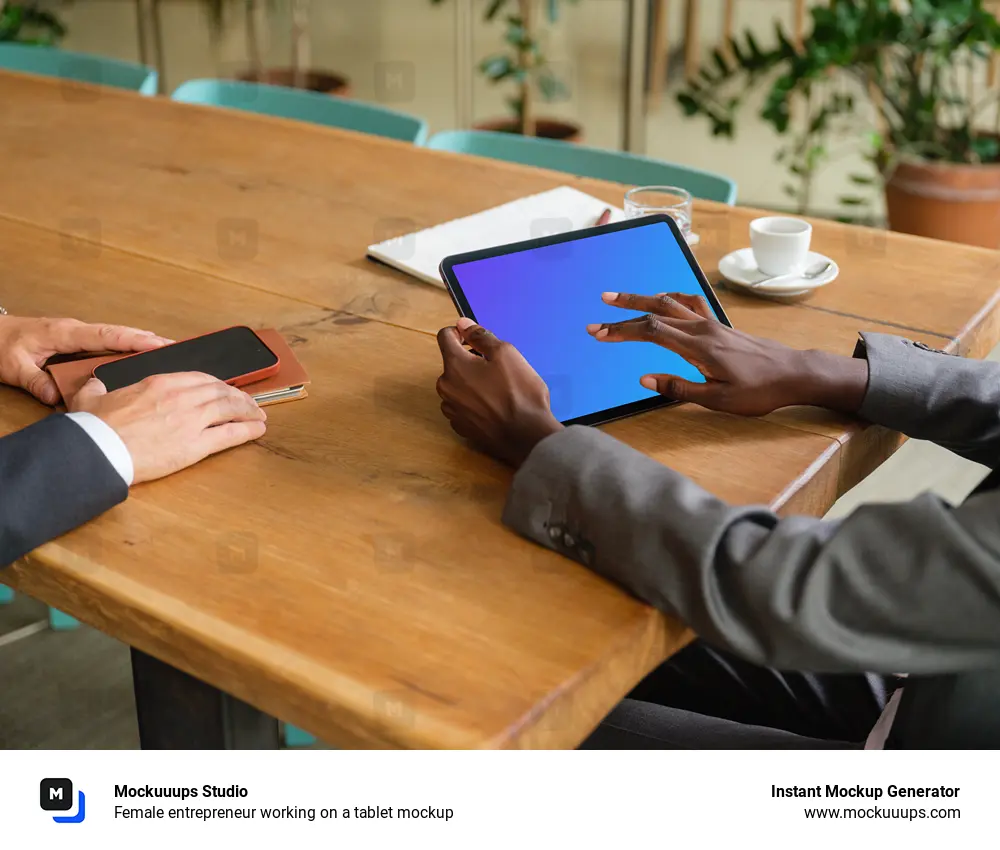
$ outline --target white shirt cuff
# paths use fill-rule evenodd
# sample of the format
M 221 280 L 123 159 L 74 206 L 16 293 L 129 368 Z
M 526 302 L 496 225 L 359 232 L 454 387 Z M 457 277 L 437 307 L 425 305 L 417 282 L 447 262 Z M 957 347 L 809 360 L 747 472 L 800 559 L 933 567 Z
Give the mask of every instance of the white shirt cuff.
M 95 443 L 122 478 L 127 486 L 131 486 L 134 479 L 134 468 L 132 458 L 125 444 L 116 432 L 98 417 L 90 413 L 84 412 L 66 413 L 67 418 L 73 421 L 82 428 Z

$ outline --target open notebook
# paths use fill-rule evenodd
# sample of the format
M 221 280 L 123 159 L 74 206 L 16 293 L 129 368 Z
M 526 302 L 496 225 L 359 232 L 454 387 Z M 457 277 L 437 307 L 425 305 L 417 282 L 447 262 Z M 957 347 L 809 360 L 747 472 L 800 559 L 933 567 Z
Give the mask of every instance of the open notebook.
M 429 283 L 443 287 L 439 272 L 439 264 L 447 256 L 468 251 L 493 247 L 594 226 L 609 204 L 571 187 L 565 186 L 539 194 L 522 198 L 476 214 L 369 246 L 367 255 Z M 612 207 L 611 222 L 623 221 L 625 217 L 623 211 Z

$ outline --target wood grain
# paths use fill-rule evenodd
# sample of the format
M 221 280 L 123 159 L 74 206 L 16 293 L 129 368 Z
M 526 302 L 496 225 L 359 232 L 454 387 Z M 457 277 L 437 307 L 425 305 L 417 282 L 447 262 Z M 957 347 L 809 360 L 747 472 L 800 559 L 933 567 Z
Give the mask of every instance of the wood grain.
M 273 324 L 284 332 L 314 380 L 309 400 L 273 408 L 265 438 L 161 482 L 135 488 L 128 502 L 77 531 L 41 548 L 3 577 L 11 584 L 337 745 L 410 747 L 574 746 L 646 672 L 690 638 L 684 628 L 642 606 L 584 569 L 514 536 L 498 522 L 510 473 L 460 444 L 441 417 L 433 385 L 441 366 L 435 340 L 427 335 L 330 311 L 109 249 L 70 260 L 61 234 L 0 221 L 0 252 L 8 309 L 22 315 L 69 312 L 85 320 L 112 319 L 180 337 L 232 323 Z M 610 432 L 697 479 L 724 499 L 773 503 L 788 511 L 819 513 L 835 499 L 839 471 L 836 441 L 759 420 L 740 419 L 684 406 L 614 424 Z M 0 391 L 0 433 L 22 427 L 45 413 L 36 402 L 12 389 Z M 745 460 L 768 453 L 766 469 Z
M 202 108 L 112 91 L 91 94 L 89 100 L 65 99 L 75 85 L 7 73 L 0 74 L 0 115 L 0 147 L 19 162 L 3 176 L 0 214 L 314 304 L 431 332 L 455 317 L 447 294 L 364 258 L 367 245 L 389 235 L 442 222 L 532 193 L 570 183 L 616 205 L 622 203 L 623 186 L 442 152 L 433 152 L 378 138 L 236 112 Z M 795 309 L 839 314 L 855 322 L 851 335 L 874 321 L 903 334 L 933 334 L 943 343 L 962 337 L 963 353 L 982 357 L 989 339 L 978 344 L 970 319 L 983 326 L 997 307 L 992 299 L 1000 276 L 1000 252 L 815 220 L 814 248 L 835 258 L 842 269 L 839 280 L 794 305 Z M 718 260 L 727 252 L 748 245 L 748 225 L 759 211 L 698 202 L 693 226 L 703 239 L 696 253 L 708 273 L 717 279 Z M 778 338 L 791 345 L 808 346 L 812 319 L 781 324 Z M 770 326 L 755 323 L 768 309 L 746 310 L 744 329 L 765 334 Z M 767 304 L 750 296 L 725 293 L 724 303 Z
M 266 438 L 162 482 L 137 488 L 126 505 L 39 550 L 3 577 L 5 581 L 337 745 L 411 747 L 574 746 L 647 671 L 691 638 L 683 627 L 639 604 L 580 567 L 521 540 L 498 523 L 510 473 L 457 442 L 440 415 L 433 386 L 441 364 L 432 332 L 455 317 L 446 293 L 364 259 L 365 246 L 395 232 L 433 224 L 568 182 L 617 205 L 623 186 L 426 150 L 367 136 L 11 74 L 0 74 L 0 154 L 19 165 L 0 176 L 0 261 L 4 270 L 3 304 L 13 312 L 130 323 L 179 337 L 234 323 L 280 327 L 314 379 L 309 400 L 273 409 Z M 815 246 L 841 263 L 841 279 L 808 299 L 780 304 L 719 290 L 736 326 L 792 345 L 849 352 L 859 329 L 897 333 L 980 357 L 999 337 L 996 297 L 1000 253 L 815 221 Z M 734 503 L 769 503 L 782 513 L 818 514 L 892 452 L 899 437 L 821 412 L 795 409 L 752 421 L 679 406 L 610 425 L 608 431 Z M 712 277 L 724 252 L 745 245 L 752 211 L 699 202 L 695 217 L 699 260 Z M 0 389 L 0 433 L 25 426 L 45 412 L 23 393 Z

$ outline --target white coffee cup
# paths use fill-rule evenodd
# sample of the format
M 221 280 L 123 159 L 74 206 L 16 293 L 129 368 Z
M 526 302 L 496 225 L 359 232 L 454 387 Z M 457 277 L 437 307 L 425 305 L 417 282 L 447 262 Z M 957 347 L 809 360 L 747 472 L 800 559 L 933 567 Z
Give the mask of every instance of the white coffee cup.
M 752 250 L 758 269 L 766 275 L 782 275 L 800 271 L 805 267 L 811 241 L 812 225 L 803 220 L 789 217 L 769 216 L 753 220 L 750 225 L 750 236 Z

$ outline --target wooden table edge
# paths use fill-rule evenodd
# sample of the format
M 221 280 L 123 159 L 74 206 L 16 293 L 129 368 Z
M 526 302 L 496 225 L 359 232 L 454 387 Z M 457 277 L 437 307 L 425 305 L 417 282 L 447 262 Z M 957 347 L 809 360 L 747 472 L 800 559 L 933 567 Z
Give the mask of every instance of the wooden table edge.
M 415 734 L 404 725 L 379 723 L 374 711 L 371 691 L 345 679 L 336 695 L 315 686 L 315 681 L 337 675 L 288 653 L 280 668 L 276 665 L 260 666 L 257 647 L 274 645 L 256 634 L 232 627 L 229 623 L 198 614 L 198 618 L 213 623 L 212 629 L 198 629 L 190 624 L 166 623 L 148 608 L 150 594 L 147 588 L 132 589 L 121 583 L 113 585 L 68 574 L 63 561 L 44 550 L 59 544 L 49 543 L 7 568 L 5 580 L 12 588 L 74 615 L 83 608 L 82 622 L 210 684 L 266 712 L 307 729 L 321 730 L 325 741 L 342 746 L 427 748 L 433 740 L 463 749 L 473 745 L 473 736 L 423 715 L 419 716 L 426 734 Z M 93 615 L 110 602 L 119 610 L 127 608 L 135 623 Z M 257 688 L 249 687 L 239 671 L 245 666 L 255 667 Z M 58 582 L 51 580 L 51 574 L 37 569 L 38 563 L 60 570 Z M 280 704 L 269 697 L 269 692 L 279 688 L 285 697 Z M 311 669 L 317 672 L 308 688 L 302 684 Z M 288 712 L 288 703 L 301 705 L 301 710 Z M 196 667 L 188 661 L 193 655 L 203 661 Z M 101 568 L 91 565 L 77 568 L 99 572 Z M 361 726 L 352 719 L 358 717 L 370 719 Z
M 379 717 L 371 688 L 296 656 L 281 646 L 282 664 L 261 665 L 261 650 L 276 645 L 254 633 L 200 613 L 181 624 L 162 620 L 163 603 L 151 611 L 151 600 L 162 600 L 166 606 L 184 604 L 116 576 L 100 579 L 102 568 L 83 557 L 61 550 L 57 540 L 38 549 L 3 570 L 4 584 L 78 617 L 81 621 L 264 711 L 316 734 L 321 740 L 339 747 L 429 749 L 519 748 L 576 746 L 611 708 L 603 697 L 611 687 L 618 699 L 691 637 L 684 625 L 645 605 L 619 631 L 607 653 L 506 728 L 480 734 L 417 712 L 407 724 Z M 580 717 L 580 705 L 586 705 L 585 722 L 561 729 L 545 720 L 572 705 L 572 717 Z M 93 614 L 110 608 L 129 611 L 130 621 Z M 252 666 L 256 687 L 249 687 L 241 671 Z M 316 687 L 322 681 L 335 681 L 334 687 Z M 281 692 L 281 700 L 270 699 L 271 692 Z M 644 646 L 640 654 L 635 651 L 636 639 Z M 608 667 L 621 671 L 608 676 Z

